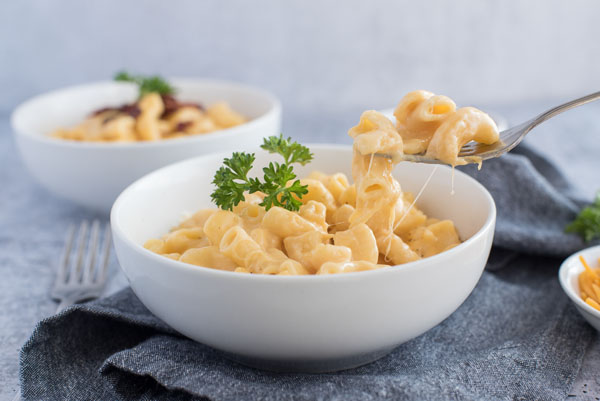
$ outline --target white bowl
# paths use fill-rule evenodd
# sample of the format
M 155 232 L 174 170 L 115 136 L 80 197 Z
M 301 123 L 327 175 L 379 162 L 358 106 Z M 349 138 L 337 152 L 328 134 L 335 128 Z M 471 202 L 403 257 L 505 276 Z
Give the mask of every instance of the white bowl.
M 107 212 L 120 192 L 138 178 L 160 167 L 191 157 L 225 151 L 257 147 L 263 137 L 279 134 L 281 125 L 281 108 L 279 100 L 273 95 L 258 88 L 230 82 L 198 79 L 169 79 L 177 90 L 177 98 L 187 101 L 195 101 L 207 105 L 222 100 L 226 101 L 237 111 L 251 119 L 248 123 L 207 134 L 154 142 L 120 143 L 97 143 L 68 141 L 47 136 L 59 127 L 69 127 L 81 122 L 91 111 L 108 106 L 115 106 L 134 101 L 137 96 L 137 87 L 129 83 L 113 82 L 103 82 L 71 87 L 44 94 L 33 98 L 20 105 L 12 114 L 12 124 L 19 150 L 25 163 L 34 177 L 45 187 L 60 196 L 87 207 Z
M 195 340 L 221 350 L 242 363 L 271 370 L 323 372 L 350 368 L 375 360 L 399 345 L 434 327 L 456 310 L 472 291 L 484 269 L 492 244 L 496 214 L 494 202 L 487 190 L 473 179 L 459 171 L 455 173 L 455 195 L 451 195 L 451 169 L 440 166 L 417 204 L 430 216 L 453 219 L 464 243 L 444 253 L 412 263 L 373 271 L 322 276 L 298 276 L 294 277 L 240 274 L 185 264 L 148 251 L 142 245 L 147 239 L 160 237 L 180 221 L 183 213 L 210 207 L 211 181 L 225 154 L 191 159 L 160 169 L 135 182 L 120 195 L 112 208 L 111 219 L 116 251 L 120 264 L 134 291 L 149 310 L 179 332 Z M 315 169 L 328 173 L 342 172 L 350 176 L 351 147 L 332 145 L 309 145 L 315 156 L 315 161 L 297 170 L 300 178 Z M 434 166 L 421 164 L 402 163 L 394 172 L 404 189 L 417 193 Z M 277 158 L 258 150 L 255 166 L 261 166 Z
M 594 267 L 600 255 L 600 245 L 582 250 L 568 257 L 562 264 L 559 271 L 559 280 L 561 285 L 567 296 L 571 299 L 582 316 L 595 328 L 600 331 L 600 312 L 586 303 L 581 299 L 578 281 L 579 274 L 585 270 L 579 259 L 580 254 Z

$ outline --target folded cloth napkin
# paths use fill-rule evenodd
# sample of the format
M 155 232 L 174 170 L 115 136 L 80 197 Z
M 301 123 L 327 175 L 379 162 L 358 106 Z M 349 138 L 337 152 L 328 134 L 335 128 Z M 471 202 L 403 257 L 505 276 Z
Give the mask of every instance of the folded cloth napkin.
M 564 233 L 564 225 L 575 216 L 579 206 L 567 196 L 570 190 L 567 182 L 551 164 L 530 149 L 522 148 L 517 152 L 486 163 L 481 171 L 467 167 L 466 171 L 485 185 L 495 198 L 498 210 L 498 222 L 494 249 L 485 273 L 472 294 L 454 314 L 429 332 L 400 346 L 389 355 L 369 365 L 332 374 L 280 374 L 251 369 L 229 361 L 217 351 L 179 335 L 150 313 L 128 288 L 108 298 L 73 307 L 39 323 L 21 352 L 21 378 L 23 399 L 132 400 L 202 399 L 219 400 L 375 400 L 537 399 L 552 400 L 564 399 L 579 369 L 585 351 L 594 332 L 582 319 L 562 292 L 555 276 L 561 257 L 584 246 L 579 238 Z

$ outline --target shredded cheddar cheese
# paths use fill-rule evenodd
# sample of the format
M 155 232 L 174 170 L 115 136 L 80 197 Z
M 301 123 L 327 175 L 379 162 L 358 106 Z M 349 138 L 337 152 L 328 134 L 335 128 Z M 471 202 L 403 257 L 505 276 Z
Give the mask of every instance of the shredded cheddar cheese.
M 580 296 L 587 304 L 600 311 L 600 268 L 592 269 L 584 258 L 580 254 L 579 258 L 585 269 L 579 276 L 579 280 Z M 600 265 L 600 258 L 598 262 Z

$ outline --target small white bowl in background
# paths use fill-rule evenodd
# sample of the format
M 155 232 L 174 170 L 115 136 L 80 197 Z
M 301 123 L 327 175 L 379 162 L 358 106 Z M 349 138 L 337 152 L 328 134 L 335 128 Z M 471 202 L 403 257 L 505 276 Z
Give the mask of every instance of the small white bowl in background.
M 441 254 L 404 265 L 364 272 L 316 276 L 275 276 L 242 274 L 190 265 L 155 254 L 142 246 L 147 239 L 160 237 L 180 222 L 184 214 L 215 207 L 210 200 L 212 178 L 225 154 L 194 158 L 160 169 L 136 181 L 119 196 L 111 211 L 111 222 L 116 252 L 120 265 L 139 299 L 157 316 L 182 334 L 227 353 L 232 358 L 245 364 L 271 370 L 317 372 L 333 371 L 359 366 L 379 358 L 394 348 L 434 327 L 455 311 L 473 290 L 483 271 L 492 245 L 496 214 L 494 202 L 488 191 L 474 179 L 459 171 L 455 172 L 455 194 L 451 195 L 452 170 L 440 165 L 417 203 L 429 216 L 454 221 L 463 243 Z M 351 146 L 308 145 L 316 158 L 306 166 L 294 167 L 299 177 L 305 176 L 313 169 L 330 174 L 341 171 L 351 178 Z M 405 190 L 417 193 L 435 167 L 427 164 L 401 163 L 393 172 Z M 255 166 L 262 166 L 279 158 L 260 150 L 256 152 Z
M 585 270 L 579 259 L 580 255 L 584 257 L 589 264 L 594 268 L 600 255 L 600 245 L 584 249 L 568 257 L 562 264 L 559 270 L 559 280 L 561 285 L 567 296 L 571 299 L 582 316 L 595 328 L 600 331 L 600 311 L 585 303 L 580 294 L 578 279 L 580 273 Z
M 119 193 L 135 180 L 156 169 L 187 158 L 230 150 L 240 150 L 257 147 L 264 137 L 280 133 L 281 124 L 281 108 L 279 100 L 272 94 L 259 88 L 231 82 L 203 79 L 169 79 L 177 91 L 176 97 L 183 101 L 192 101 L 207 105 L 220 101 L 227 101 L 232 108 L 248 118 L 248 122 L 238 126 L 205 134 L 153 142 L 118 143 L 78 142 L 49 137 L 52 132 L 59 128 L 73 126 L 81 122 L 93 111 L 103 107 L 116 106 L 135 101 L 137 97 L 137 86 L 127 83 L 107 81 L 65 88 L 37 96 L 23 103 L 13 112 L 11 121 L 17 144 L 25 164 L 34 177 L 44 186 L 55 194 L 92 209 L 108 212 Z

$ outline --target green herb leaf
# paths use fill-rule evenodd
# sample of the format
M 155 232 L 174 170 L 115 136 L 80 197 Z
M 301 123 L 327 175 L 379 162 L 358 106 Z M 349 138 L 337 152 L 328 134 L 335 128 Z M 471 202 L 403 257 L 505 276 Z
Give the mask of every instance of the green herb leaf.
M 264 138 L 261 148 L 273 153 L 277 153 L 283 156 L 286 164 L 297 163 L 304 165 L 311 161 L 313 159 L 313 155 L 308 148 L 296 142 L 292 142 L 290 137 L 284 138 L 282 133 L 280 136 L 272 136 L 268 138 Z
M 577 233 L 587 242 L 591 241 L 595 239 L 600 239 L 600 192 L 597 193 L 595 201 L 590 205 L 581 210 L 581 211 L 575 220 L 566 227 L 566 232 Z
M 212 183 L 216 186 L 216 190 L 211 194 L 211 198 L 215 204 L 225 210 L 230 210 L 240 202 L 244 200 L 244 193 L 252 188 L 257 188 L 252 186 L 252 182 L 247 176 L 255 159 L 255 155 L 242 152 L 234 152 L 231 158 L 225 158 L 223 162 L 224 166 L 220 167 L 215 174 Z
M 139 88 L 139 96 L 140 98 L 150 93 L 158 93 L 162 95 L 170 95 L 175 93 L 174 88 L 165 80 L 159 76 L 150 76 L 132 75 L 125 71 L 121 71 L 115 75 L 114 80 L 116 81 L 131 82 L 137 84 Z
M 115 81 L 121 81 L 138 83 L 136 80 L 136 78 L 125 71 L 121 71 L 117 73 L 114 78 Z
M 263 192 L 267 195 L 260 205 L 265 206 L 267 211 L 273 206 L 279 206 L 291 210 L 298 210 L 303 203 L 299 200 L 302 196 L 308 192 L 307 186 L 302 186 L 298 179 L 291 185 L 287 187 L 287 183 L 297 177 L 296 176 L 291 165 L 275 163 L 270 163 L 268 167 L 263 168 L 264 176 Z
M 260 204 L 268 210 L 275 205 L 296 212 L 302 204 L 301 199 L 304 194 L 308 193 L 308 187 L 295 180 L 291 185 L 287 184 L 296 178 L 291 164 L 296 163 L 305 164 L 312 160 L 313 156 L 307 147 L 291 141 L 291 138 L 285 139 L 281 135 L 264 138 L 264 143 L 261 147 L 271 153 L 278 153 L 284 157 L 285 163 L 270 162 L 268 166 L 263 168 L 263 181 L 257 178 L 248 178 L 247 176 L 255 160 L 255 155 L 242 152 L 234 152 L 231 158 L 224 159 L 223 166 L 218 169 L 214 176 L 213 183 L 216 187 L 215 191 L 210 196 L 216 205 L 225 210 L 230 210 L 240 202 L 244 200 L 244 192 L 263 192 L 266 196 Z
M 308 193 L 308 185 L 301 185 L 300 180 L 295 180 L 292 185 L 286 188 L 286 190 L 281 193 L 280 202 L 284 208 L 286 208 L 289 210 L 298 210 L 302 204 L 301 199 L 303 195 Z

